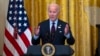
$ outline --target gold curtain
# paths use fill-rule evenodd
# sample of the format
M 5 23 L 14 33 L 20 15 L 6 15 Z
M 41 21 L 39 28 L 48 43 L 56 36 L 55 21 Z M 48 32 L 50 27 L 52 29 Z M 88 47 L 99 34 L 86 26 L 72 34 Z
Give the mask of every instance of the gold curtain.
M 72 31 L 72 33 L 76 41 L 74 45 L 70 46 L 74 49 L 75 53 L 72 55 L 75 56 L 94 56 L 96 47 L 97 47 L 97 31 L 95 23 L 96 21 L 96 9 L 93 9 L 94 16 L 91 16 L 94 18 L 91 20 L 91 17 L 90 12 L 91 14 L 90 7 L 98 6 L 97 5 L 97 0 L 42 0 L 44 1 L 40 0 L 25 0 L 24 2 L 25 6 L 29 19 L 30 23 L 32 27 L 32 31 L 33 29 L 33 28 L 37 26 L 39 22 L 44 21 L 42 20 L 48 19 L 47 8 L 48 4 L 52 3 L 56 3 L 60 5 L 61 9 L 59 16 L 60 19 L 64 21 L 69 23 Z M 90 20 L 91 22 L 93 20 L 92 24 L 91 24 Z

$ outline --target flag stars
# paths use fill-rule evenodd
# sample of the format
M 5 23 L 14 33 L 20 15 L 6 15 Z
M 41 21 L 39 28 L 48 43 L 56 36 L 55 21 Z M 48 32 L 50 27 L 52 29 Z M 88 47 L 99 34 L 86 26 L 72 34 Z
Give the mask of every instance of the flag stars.
M 17 14 L 17 11 L 15 9 L 14 14 Z
M 12 8 L 13 7 L 11 3 L 10 8 Z
M 27 25 L 27 23 L 22 24 L 26 27 Z
M 9 14 L 12 14 L 12 11 L 9 11 Z
M 12 17 L 9 17 L 9 20 L 12 20 Z
M 17 20 L 17 18 L 15 17 L 12 19 Z
M 21 29 L 18 29 L 18 32 L 21 32 Z
M 22 17 L 17 18 L 20 20 L 22 20 Z
M 20 3 L 19 8 L 22 8 L 22 5 Z
M 22 2 L 22 0 L 19 1 Z
M 10 1 L 13 2 L 13 0 Z
M 13 26 L 16 26 L 16 23 L 13 23 Z
M 25 22 L 27 19 L 27 17 L 24 17 Z
M 16 3 L 15 8 L 18 8 L 18 5 Z
M 8 18 L 7 18 L 9 22 L 13 27 L 17 27 L 18 34 L 21 34 L 24 30 L 25 32 L 25 28 L 26 30 L 28 26 L 29 25 L 27 19 L 28 21 L 27 13 L 24 9 L 23 2 L 23 0 L 9 0 L 13 2 L 11 2 L 10 1 L 8 13 Z
M 18 0 L 15 1 L 17 2 Z
M 22 26 L 20 22 L 18 25 L 20 28 Z
M 22 11 L 19 11 L 19 14 L 22 14 Z
M 24 11 L 24 14 L 26 14 L 26 11 Z

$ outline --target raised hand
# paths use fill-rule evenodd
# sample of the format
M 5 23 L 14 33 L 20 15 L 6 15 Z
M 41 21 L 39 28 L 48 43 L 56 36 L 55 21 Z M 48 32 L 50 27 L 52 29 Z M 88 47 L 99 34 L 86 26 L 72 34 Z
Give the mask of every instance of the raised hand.
M 69 27 L 67 23 L 64 30 L 64 34 L 68 34 L 69 30 Z
M 37 36 L 39 36 L 40 28 L 40 26 L 37 26 L 39 27 L 34 28 L 34 34 Z

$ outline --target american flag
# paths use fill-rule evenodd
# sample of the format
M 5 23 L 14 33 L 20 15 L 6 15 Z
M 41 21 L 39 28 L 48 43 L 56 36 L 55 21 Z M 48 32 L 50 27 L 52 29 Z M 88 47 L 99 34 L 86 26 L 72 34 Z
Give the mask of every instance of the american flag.
M 32 36 L 31 31 L 29 24 L 28 19 L 26 12 L 24 8 L 23 0 L 9 0 L 9 3 L 7 15 L 6 26 L 5 30 L 4 43 L 3 52 L 3 56 L 21 56 L 27 52 L 27 48 L 31 45 L 31 40 Z

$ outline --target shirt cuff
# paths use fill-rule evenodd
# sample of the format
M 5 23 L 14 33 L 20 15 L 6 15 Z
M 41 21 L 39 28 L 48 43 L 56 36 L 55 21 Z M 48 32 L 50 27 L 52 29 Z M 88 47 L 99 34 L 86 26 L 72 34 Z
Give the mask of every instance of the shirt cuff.
M 67 39 L 70 38 L 70 33 L 66 34 L 65 35 L 65 36 Z
M 40 37 L 35 35 L 34 36 L 33 38 L 36 40 Z

